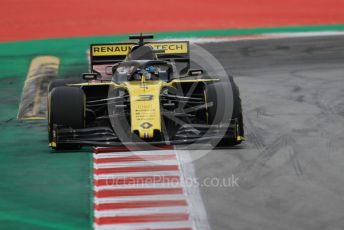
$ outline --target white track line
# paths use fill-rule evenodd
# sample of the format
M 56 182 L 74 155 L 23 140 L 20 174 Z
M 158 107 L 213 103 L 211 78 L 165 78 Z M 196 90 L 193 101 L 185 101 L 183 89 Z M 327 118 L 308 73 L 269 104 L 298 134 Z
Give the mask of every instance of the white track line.
M 164 222 L 150 223 L 130 224 L 124 224 L 108 225 L 104 226 L 94 225 L 95 229 L 106 230 L 141 230 L 158 229 L 162 229 L 166 228 L 167 225 L 169 229 L 170 228 L 191 228 L 193 227 L 191 223 L 187 221 L 181 221 L 179 222 Z
M 192 186 L 184 186 L 185 191 L 188 197 L 188 201 L 191 208 L 192 206 L 192 214 L 194 217 L 194 223 L 196 227 L 195 229 L 204 230 L 210 230 L 211 228 L 208 221 L 207 215 L 200 192 L 199 187 L 194 185 Z M 186 150 L 175 150 L 177 157 L 181 167 L 181 174 L 183 175 L 183 179 L 191 180 L 192 181 L 196 181 L 196 176 L 194 167 L 192 163 L 190 152 Z M 181 182 L 187 185 L 184 181 Z
M 170 150 L 165 150 L 161 151 L 157 150 L 152 150 L 154 151 L 138 151 L 126 152 L 122 152 L 106 153 L 94 154 L 94 159 L 110 158 L 115 157 L 124 157 L 128 156 L 149 155 L 155 155 L 160 156 L 169 155 L 172 153 L 167 151 L 169 151 Z M 168 152 L 165 152 L 166 151 Z
M 172 38 L 166 39 L 162 39 L 162 41 L 168 40 L 183 41 L 187 40 L 193 43 L 199 44 L 208 43 L 231 42 L 250 40 L 265 40 L 274 39 L 293 38 L 310 37 L 333 36 L 337 36 L 344 35 L 344 31 L 321 31 L 317 32 L 299 32 L 273 33 L 246 35 L 235 35 L 215 37 L 188 38 L 187 37 L 183 38 L 174 39 Z
M 94 215 L 98 217 L 102 217 L 121 216 L 134 215 L 151 214 L 170 213 L 188 213 L 190 208 L 186 207 L 182 207 L 178 206 L 176 207 L 164 207 L 144 208 L 139 208 L 111 210 L 101 211 L 94 211 Z
M 171 183 L 154 183 L 132 184 L 116 185 L 98 186 L 94 186 L 94 191 L 106 190 L 117 189 L 126 189 L 145 188 L 179 188 L 181 187 L 181 183 L 175 182 Z
M 98 180 L 101 179 L 111 179 L 109 180 L 116 179 L 129 177 L 142 176 L 156 176 L 160 177 L 169 176 L 180 176 L 180 172 L 178 171 L 156 171 L 152 172 L 143 172 L 137 173 L 139 172 L 118 173 L 100 174 L 98 175 L 94 174 L 94 179 Z
M 153 161 L 130 161 L 124 162 L 106 163 L 102 163 L 98 164 L 96 163 L 94 164 L 94 168 L 104 168 L 123 167 L 138 166 L 142 166 L 161 165 L 176 165 L 178 164 L 177 160 L 155 160 Z
M 169 200 L 181 200 L 185 199 L 185 197 L 182 193 L 182 195 L 165 195 L 145 196 L 125 196 L 121 197 L 101 198 L 94 198 L 94 203 L 96 204 L 115 203 L 133 201 L 143 201 L 141 200 L 150 201 Z

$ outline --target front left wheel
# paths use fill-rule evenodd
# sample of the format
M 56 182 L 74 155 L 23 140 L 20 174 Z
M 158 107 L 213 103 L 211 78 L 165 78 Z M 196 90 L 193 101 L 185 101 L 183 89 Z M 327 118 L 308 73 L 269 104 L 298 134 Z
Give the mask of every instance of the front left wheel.
M 228 85 L 223 82 L 219 82 L 208 84 L 206 92 L 207 96 L 207 103 L 210 103 L 212 105 L 207 109 L 208 117 L 208 124 L 217 124 L 226 123 L 230 120 L 230 126 L 234 127 L 235 132 L 234 137 L 228 137 L 227 135 L 230 131 L 229 127 L 222 139 L 218 140 L 214 140 L 211 144 L 215 147 L 225 147 L 237 145 L 241 143 L 244 135 L 243 119 L 242 112 L 241 101 L 240 96 L 239 89 L 235 83 L 232 80 Z M 233 95 L 229 95 L 230 91 Z

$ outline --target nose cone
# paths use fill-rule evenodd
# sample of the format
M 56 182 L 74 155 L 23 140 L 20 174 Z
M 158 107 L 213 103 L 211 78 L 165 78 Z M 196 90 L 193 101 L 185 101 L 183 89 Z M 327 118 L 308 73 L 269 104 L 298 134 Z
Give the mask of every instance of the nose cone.
M 156 130 L 161 132 L 161 123 L 160 100 L 160 93 L 162 86 L 163 81 L 147 81 L 143 84 L 139 81 L 133 81 L 131 82 L 127 82 L 127 88 L 129 92 L 130 97 L 131 119 L 131 131 L 139 134 L 139 137 L 143 139 L 149 139 L 154 138 L 154 134 Z

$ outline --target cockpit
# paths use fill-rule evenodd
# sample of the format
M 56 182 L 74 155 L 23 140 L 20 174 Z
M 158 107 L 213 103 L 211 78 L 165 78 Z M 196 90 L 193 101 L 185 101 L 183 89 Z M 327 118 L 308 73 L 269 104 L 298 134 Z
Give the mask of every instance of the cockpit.
M 141 80 L 144 76 L 146 80 L 156 80 L 169 81 L 173 72 L 171 64 L 164 61 L 125 61 L 127 62 L 122 62 L 117 65 L 113 66 L 113 75 L 112 80 L 117 83 L 121 83 L 126 81 L 130 81 Z

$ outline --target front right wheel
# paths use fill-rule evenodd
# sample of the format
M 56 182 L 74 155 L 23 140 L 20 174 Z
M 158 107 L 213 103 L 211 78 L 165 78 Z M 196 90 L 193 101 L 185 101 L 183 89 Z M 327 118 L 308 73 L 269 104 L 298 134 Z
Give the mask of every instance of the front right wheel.
M 85 96 L 83 91 L 81 88 L 73 87 L 62 86 L 53 88 L 49 93 L 48 102 L 48 124 L 49 140 L 50 146 L 54 149 L 58 150 L 67 149 L 80 149 L 82 145 L 70 143 L 58 143 L 54 138 L 55 127 L 58 126 L 69 128 L 77 129 L 85 127 Z

